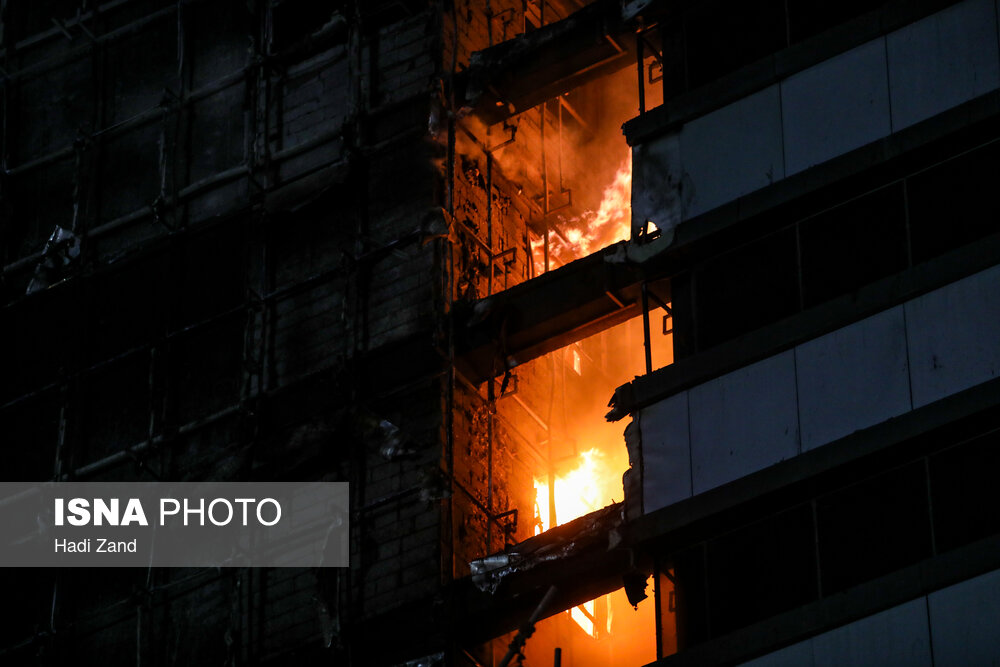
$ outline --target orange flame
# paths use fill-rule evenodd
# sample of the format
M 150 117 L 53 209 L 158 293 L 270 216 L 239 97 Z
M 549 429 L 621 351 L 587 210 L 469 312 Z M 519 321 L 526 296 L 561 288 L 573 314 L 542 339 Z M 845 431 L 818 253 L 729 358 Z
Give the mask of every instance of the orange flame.
M 564 475 L 555 478 L 555 525 L 549 515 L 549 485 L 547 480 L 535 479 L 536 499 L 536 524 L 535 535 L 552 527 L 592 512 L 607 504 L 606 490 L 607 484 L 602 478 L 604 453 L 596 449 L 591 449 L 580 454 L 579 466 Z
M 574 241 L 574 229 L 567 233 L 567 238 L 576 245 L 580 254 L 585 255 L 611 244 L 629 238 L 631 231 L 631 201 L 632 169 L 631 152 L 628 152 L 613 181 L 604 191 L 603 197 L 597 212 L 591 216 L 585 214 L 584 219 L 588 220 L 585 233 L 581 233 L 578 239 Z
M 534 478 L 534 485 L 536 493 L 535 510 L 535 535 L 621 500 L 623 496 L 621 473 L 628 468 L 627 454 L 622 446 L 610 452 L 594 448 L 579 453 L 576 467 L 555 477 L 554 493 L 555 499 L 555 522 L 549 515 L 549 484 L 547 479 Z
M 614 502 L 623 495 L 619 474 L 608 474 L 613 471 L 618 472 L 620 461 L 610 461 L 610 456 L 595 448 L 580 453 L 577 467 L 555 478 L 555 523 L 549 515 L 549 481 L 535 479 L 536 500 L 535 505 L 535 535 L 539 534 L 556 525 L 570 521 Z M 590 636 L 597 637 L 599 633 L 610 632 L 611 616 L 606 614 L 605 627 L 599 627 L 596 620 L 596 605 L 609 605 L 606 596 L 568 610 L 573 621 Z
M 605 188 L 601 203 L 596 211 L 586 211 L 579 216 L 564 221 L 565 227 L 561 234 L 550 233 L 550 266 L 563 264 L 630 237 L 631 231 L 631 201 L 632 167 L 631 152 L 629 151 L 611 183 Z M 537 275 L 544 272 L 544 239 L 538 239 L 531 242 Z

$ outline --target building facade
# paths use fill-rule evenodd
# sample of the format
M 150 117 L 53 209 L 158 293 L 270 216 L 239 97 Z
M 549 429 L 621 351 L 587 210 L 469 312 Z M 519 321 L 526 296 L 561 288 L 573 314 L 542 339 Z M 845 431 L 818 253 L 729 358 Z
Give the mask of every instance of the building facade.
M 260 0 L 8 0 L 2 3 L 3 157 L 0 240 L 0 440 L 6 447 L 5 480 L 349 481 L 351 488 L 351 567 L 339 569 L 3 571 L 8 598 L 0 642 L 2 664 L 197 664 L 498 665 L 530 617 L 545 617 L 527 643 L 523 665 L 551 664 L 557 647 L 571 665 L 974 663 L 997 659 L 999 513 L 991 476 L 996 464 L 1000 249 L 992 184 L 1000 132 L 1000 59 L 996 3 L 989 0 L 836 3 L 633 0 L 336 1 Z M 586 484 L 570 480 L 594 460 Z
M 853 3 L 810 15 L 791 3 L 745 3 L 752 31 L 707 21 L 699 9 L 680 10 L 660 26 L 666 42 L 681 45 L 663 59 L 674 88 L 665 105 L 641 115 L 625 127 L 634 155 L 633 215 L 671 231 L 673 240 L 654 276 L 669 272 L 676 362 L 617 390 L 612 418 L 630 415 L 629 443 L 636 485 L 628 500 L 634 535 L 657 560 L 660 664 L 991 664 L 1000 654 L 993 628 L 999 618 L 996 506 L 998 337 L 1000 329 L 996 206 L 988 183 L 996 171 L 998 56 L 996 3 L 968 1 L 955 3 Z

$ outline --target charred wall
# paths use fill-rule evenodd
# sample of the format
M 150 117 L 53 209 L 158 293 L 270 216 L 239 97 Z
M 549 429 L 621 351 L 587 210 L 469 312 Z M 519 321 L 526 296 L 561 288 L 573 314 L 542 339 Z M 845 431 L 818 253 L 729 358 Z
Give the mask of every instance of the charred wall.
M 390 12 L 380 4 L 328 5 L 323 10 L 292 2 L 128 2 L 10 2 L 3 12 L 4 118 L 2 192 L 3 333 L 0 348 L 0 440 L 11 449 L 6 480 L 230 480 L 325 479 L 351 481 L 355 496 L 350 571 L 138 571 L 4 573 L 4 580 L 24 603 L 9 603 L 0 651 L 5 664 L 123 662 L 134 658 L 153 664 L 305 660 L 348 648 L 351 628 L 395 606 L 428 596 L 439 588 L 443 407 L 442 358 L 436 350 L 447 293 L 441 171 L 433 163 L 444 151 L 427 129 L 440 62 L 440 16 L 414 2 Z

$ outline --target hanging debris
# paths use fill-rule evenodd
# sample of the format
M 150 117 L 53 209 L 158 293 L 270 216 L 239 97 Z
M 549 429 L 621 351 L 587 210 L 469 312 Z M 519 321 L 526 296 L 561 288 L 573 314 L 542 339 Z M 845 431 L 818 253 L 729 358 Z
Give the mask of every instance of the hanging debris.
M 81 243 L 79 237 L 71 231 L 57 225 L 47 241 L 42 253 L 42 259 L 36 266 L 33 277 L 27 286 L 26 295 L 51 287 L 68 277 L 70 270 L 80 256 Z
M 597 547 L 609 551 L 617 547 L 620 542 L 620 536 L 617 529 L 623 524 L 623 503 L 616 503 L 525 540 L 504 553 L 492 555 L 469 562 L 473 584 L 481 591 L 494 594 L 507 576 L 517 572 L 530 570 L 546 562 L 564 559 Z

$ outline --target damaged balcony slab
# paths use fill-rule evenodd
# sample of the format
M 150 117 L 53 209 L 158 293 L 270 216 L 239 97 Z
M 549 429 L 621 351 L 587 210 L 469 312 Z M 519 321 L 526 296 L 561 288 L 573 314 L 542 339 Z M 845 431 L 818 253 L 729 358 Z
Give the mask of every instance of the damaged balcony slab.
M 644 279 L 649 281 L 649 289 L 661 302 L 671 299 L 667 281 L 653 282 L 653 274 L 646 269 L 655 261 L 643 262 L 635 251 L 643 246 L 620 242 L 493 296 L 462 307 L 456 304 L 457 365 L 466 378 L 475 383 L 500 375 L 520 364 L 641 315 L 641 284 Z M 654 241 L 645 246 L 655 253 L 661 244 Z M 669 245 L 669 239 L 662 239 L 662 245 Z
M 380 663 L 394 660 L 401 647 L 434 647 L 448 627 L 468 646 L 514 631 L 526 622 L 550 588 L 555 586 L 556 592 L 543 616 L 548 617 L 623 587 L 623 576 L 636 571 L 634 554 L 622 544 L 624 505 L 616 503 L 528 539 L 502 553 L 489 556 L 472 563 L 474 575 L 453 582 L 449 594 L 429 604 L 401 607 L 374 617 L 358 628 L 365 644 L 378 653 L 367 656 Z M 395 628 L 397 642 L 383 642 L 385 626 Z
M 624 518 L 624 503 L 615 503 L 526 540 L 502 553 L 487 557 L 473 563 L 473 575 L 457 583 L 456 600 L 459 607 L 468 611 L 462 634 L 475 642 L 515 630 L 524 624 L 551 587 L 557 590 L 543 614 L 548 617 L 623 587 L 623 576 L 636 571 L 634 554 L 623 544 Z

